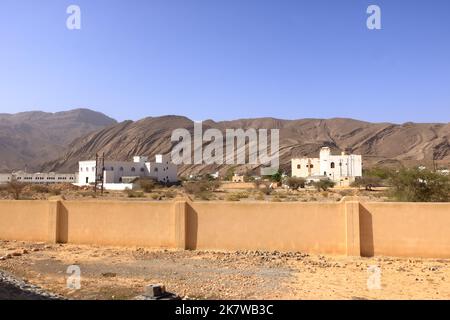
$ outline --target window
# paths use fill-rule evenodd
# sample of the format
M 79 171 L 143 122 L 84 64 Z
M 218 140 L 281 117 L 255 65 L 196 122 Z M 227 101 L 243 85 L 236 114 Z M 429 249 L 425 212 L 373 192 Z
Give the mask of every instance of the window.
M 83 172 L 83 168 L 81 166 L 80 168 L 80 172 Z
M 111 167 L 110 170 L 113 171 L 114 171 L 114 167 Z
M 301 169 L 301 165 L 297 165 L 297 169 Z
M 331 169 L 334 169 L 335 167 L 335 163 L 333 162 L 331 162 Z
M 89 168 L 87 166 L 86 168 L 86 172 L 89 172 Z
M 133 166 L 131 169 L 132 172 L 135 172 L 136 170 Z
M 140 171 L 141 172 L 143 173 L 145 171 L 144 168 L 141 168 Z
M 119 171 L 123 172 L 125 170 L 123 169 L 125 168 L 121 167 L 120 166 Z
M 311 168 L 314 168 L 314 165 L 312 164 L 311 163 L 309 167 Z
M 158 168 L 156 168 L 155 167 L 154 172 L 158 172 Z

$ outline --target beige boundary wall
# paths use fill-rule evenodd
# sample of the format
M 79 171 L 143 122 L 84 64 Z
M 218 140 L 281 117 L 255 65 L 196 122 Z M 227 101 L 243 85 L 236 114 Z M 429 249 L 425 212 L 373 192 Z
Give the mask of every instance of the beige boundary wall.
M 280 203 L 258 202 L 193 202 L 179 198 L 172 202 L 116 201 L 0 201 L 0 240 L 45 241 L 53 243 L 64 243 L 127 246 L 140 246 L 152 248 L 168 248 L 198 250 L 271 250 L 358 256 L 371 256 L 375 255 L 444 258 L 450 258 L 450 204 L 390 203 L 360 202 L 351 197 L 337 203 L 308 203 L 298 202 Z

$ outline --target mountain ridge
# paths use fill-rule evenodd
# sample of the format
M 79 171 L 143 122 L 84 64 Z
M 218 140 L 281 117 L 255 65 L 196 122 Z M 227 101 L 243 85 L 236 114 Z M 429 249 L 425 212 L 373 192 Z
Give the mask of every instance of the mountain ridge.
M 366 166 L 381 165 L 403 165 L 424 163 L 429 164 L 435 161 L 446 163 L 450 160 L 450 123 L 411 123 L 397 124 L 385 122 L 381 123 L 374 123 L 348 118 L 286 120 L 266 117 L 221 121 L 207 120 L 203 121 L 203 132 L 210 128 L 216 128 L 223 132 L 227 129 L 247 128 L 264 129 L 280 129 L 280 164 L 283 169 L 289 171 L 291 157 L 317 156 L 321 146 L 330 146 L 335 153 L 344 150 L 362 155 Z M 66 153 L 62 157 L 46 163 L 42 166 L 42 170 L 59 171 L 76 171 L 78 161 L 93 158 L 96 152 L 105 152 L 106 157 L 115 160 L 130 160 L 133 155 L 153 156 L 158 153 L 169 153 L 175 144 L 170 141 L 172 130 L 183 128 L 193 133 L 194 122 L 185 116 L 168 115 L 159 117 L 148 117 L 135 121 L 128 120 L 75 139 L 69 146 Z M 228 166 L 222 165 L 197 166 L 191 165 L 182 165 L 179 170 L 182 175 L 193 173 L 202 173 L 227 170 Z M 237 166 L 237 171 L 256 170 L 259 166 Z

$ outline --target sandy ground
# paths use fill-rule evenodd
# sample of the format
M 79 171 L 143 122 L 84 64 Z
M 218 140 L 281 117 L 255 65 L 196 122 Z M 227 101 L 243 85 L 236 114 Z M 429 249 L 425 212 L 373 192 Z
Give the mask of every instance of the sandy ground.
M 72 299 L 133 299 L 142 294 L 147 284 L 164 283 L 167 290 L 189 299 L 450 299 L 450 260 L 401 259 L 384 257 L 374 258 L 353 258 L 338 256 L 307 255 L 302 253 L 257 252 L 215 252 L 156 250 L 137 248 L 127 248 L 69 245 L 47 245 L 43 243 L 33 243 L 6 241 L 0 241 L 0 269 L 9 272 L 31 284 Z M 81 270 L 81 288 L 77 290 L 67 289 L 67 268 L 71 265 L 78 265 Z

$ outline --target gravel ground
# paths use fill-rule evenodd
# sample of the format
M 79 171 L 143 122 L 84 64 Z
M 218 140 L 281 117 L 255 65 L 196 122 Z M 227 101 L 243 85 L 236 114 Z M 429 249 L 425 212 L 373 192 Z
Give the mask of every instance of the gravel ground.
M 366 258 L 307 254 L 298 252 L 237 251 L 233 252 L 158 250 L 147 248 L 133 248 L 64 244 L 50 245 L 43 243 L 0 241 L 0 269 L 27 280 L 32 284 L 70 299 L 92 300 L 101 299 L 135 299 L 144 293 L 145 287 L 150 284 L 164 284 L 168 291 L 187 299 L 356 299 L 450 299 L 450 261 L 446 259 L 427 259 L 382 257 Z M 68 273 L 66 268 L 75 264 L 81 268 L 81 289 L 73 290 L 67 288 Z M 26 297 L 17 283 L 10 289 L 0 283 L 0 296 L 6 292 L 8 298 Z M 376 280 L 374 268 L 379 271 L 379 285 Z M 30 290 L 40 296 L 41 291 Z
M 5 272 L 0 271 L 0 300 L 58 300 L 63 298 L 60 296 L 46 292 L 37 286 L 31 285 L 24 281 L 20 280 Z

